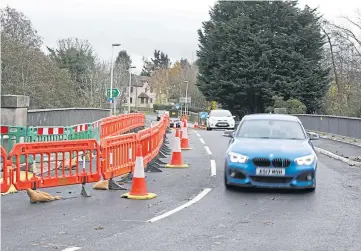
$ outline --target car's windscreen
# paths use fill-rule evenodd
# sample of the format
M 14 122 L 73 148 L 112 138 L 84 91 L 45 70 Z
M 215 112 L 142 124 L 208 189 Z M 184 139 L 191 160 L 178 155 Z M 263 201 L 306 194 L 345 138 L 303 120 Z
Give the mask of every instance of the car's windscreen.
M 210 112 L 210 116 L 217 117 L 230 117 L 233 115 L 229 112 L 231 111 L 223 110 L 213 110 Z
M 295 121 L 273 120 L 245 120 L 242 124 L 236 134 L 236 137 L 247 138 L 259 138 L 280 139 L 305 139 L 306 136 L 302 128 L 301 124 Z

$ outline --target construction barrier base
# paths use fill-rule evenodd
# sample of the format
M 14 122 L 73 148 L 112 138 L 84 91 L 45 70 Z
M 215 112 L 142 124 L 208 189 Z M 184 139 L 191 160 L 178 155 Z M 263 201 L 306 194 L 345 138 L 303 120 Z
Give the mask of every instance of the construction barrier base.
M 187 148 L 181 148 L 181 150 L 193 150 L 193 148 L 189 148 L 191 147 Z
M 138 200 L 147 200 L 152 199 L 157 197 L 157 195 L 153 193 L 148 193 L 145 195 L 130 195 L 130 193 L 126 193 L 122 195 L 121 194 L 121 198 L 124 198 Z
M 175 165 L 167 164 L 163 167 L 168 168 L 186 168 L 190 165 L 187 164 Z

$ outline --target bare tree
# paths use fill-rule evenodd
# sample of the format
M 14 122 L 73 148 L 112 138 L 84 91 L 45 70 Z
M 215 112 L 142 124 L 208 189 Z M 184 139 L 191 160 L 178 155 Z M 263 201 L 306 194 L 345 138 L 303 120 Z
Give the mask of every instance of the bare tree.
M 361 116 L 361 103 L 360 99 L 361 95 L 361 31 L 361 16 L 359 11 L 356 20 L 346 17 L 342 18 L 348 21 L 350 27 L 346 27 L 336 24 L 332 24 L 328 22 L 324 22 L 323 32 L 325 33 L 328 43 L 325 58 L 333 69 L 334 81 L 329 91 L 326 101 L 326 109 L 328 113 L 349 116 Z

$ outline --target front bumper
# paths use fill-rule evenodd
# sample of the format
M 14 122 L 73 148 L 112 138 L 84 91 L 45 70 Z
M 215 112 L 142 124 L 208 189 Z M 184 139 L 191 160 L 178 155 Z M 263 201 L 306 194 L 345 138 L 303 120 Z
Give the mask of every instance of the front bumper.
M 285 176 L 260 176 L 256 175 L 256 169 L 253 165 L 247 164 L 243 164 L 228 162 L 226 160 L 225 167 L 225 175 L 227 182 L 227 184 L 235 186 L 244 187 L 274 188 L 289 189 L 303 189 L 314 188 L 316 185 L 316 180 L 317 162 L 309 166 L 300 166 L 292 165 L 286 168 Z M 311 180 L 306 180 L 309 174 L 312 178 Z
M 209 121 L 208 123 L 208 127 L 212 129 L 234 129 L 235 125 L 235 123 L 231 121 Z

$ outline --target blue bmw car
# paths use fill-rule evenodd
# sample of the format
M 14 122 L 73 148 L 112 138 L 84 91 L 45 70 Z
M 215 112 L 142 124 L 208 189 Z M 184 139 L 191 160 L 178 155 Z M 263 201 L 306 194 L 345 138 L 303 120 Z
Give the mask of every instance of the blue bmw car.
M 230 143 L 226 153 L 224 176 L 224 182 L 227 189 L 233 186 L 246 187 L 275 188 L 304 189 L 311 191 L 315 191 L 316 185 L 317 157 L 312 144 L 311 140 L 319 138 L 317 134 L 308 134 L 304 128 L 300 120 L 295 116 L 280 114 L 254 114 L 244 116 L 238 127 L 231 137 Z

